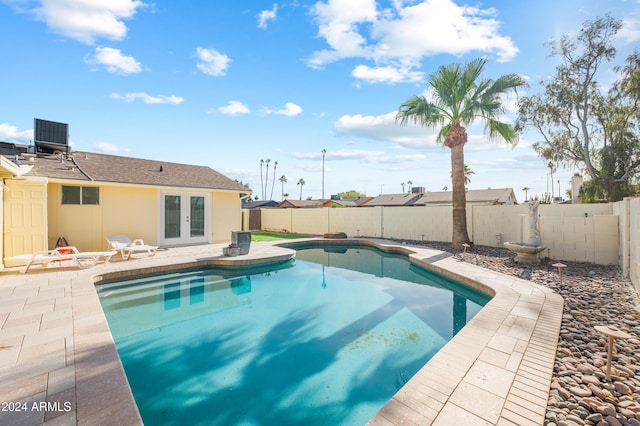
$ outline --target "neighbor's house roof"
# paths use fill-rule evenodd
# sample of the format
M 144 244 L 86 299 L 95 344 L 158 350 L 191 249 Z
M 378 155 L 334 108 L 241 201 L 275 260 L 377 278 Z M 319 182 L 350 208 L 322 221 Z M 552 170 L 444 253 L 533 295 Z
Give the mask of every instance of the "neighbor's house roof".
M 317 200 L 284 200 L 277 206 L 280 208 L 304 208 L 321 207 L 322 203 Z
M 242 203 L 242 208 L 245 209 L 252 209 L 262 207 L 274 207 L 278 206 L 279 202 L 272 200 L 260 200 L 258 201 L 247 201 Z
M 64 159 L 60 156 L 49 155 L 41 156 L 40 154 L 31 161 L 27 158 L 20 160 L 20 164 L 30 164 L 34 167 L 26 176 L 37 176 L 55 179 L 64 179 L 86 181 L 159 186 L 228 190 L 250 193 L 250 190 L 243 185 L 206 166 L 200 166 L 103 154 L 77 151 L 72 153 L 71 159 Z
M 404 206 L 413 205 L 416 199 L 420 198 L 421 194 L 405 193 L 399 194 L 385 194 L 377 196 L 366 202 L 360 205 L 364 207 L 377 206 Z
M 357 198 L 347 198 L 336 200 L 331 199 L 324 202 L 323 205 L 325 207 L 330 207 L 334 205 L 337 205 L 345 207 L 354 207 L 359 206 L 373 199 L 373 197 L 359 197 Z
M 466 200 L 468 204 L 517 204 L 514 192 L 512 188 L 500 188 L 496 189 L 472 190 L 466 190 Z M 443 191 L 441 192 L 427 192 L 422 195 L 422 197 L 415 201 L 416 205 L 452 205 L 452 191 Z
M 356 207 L 357 205 L 355 201 L 353 200 L 328 200 L 323 203 L 323 207 L 341 206 L 342 207 Z

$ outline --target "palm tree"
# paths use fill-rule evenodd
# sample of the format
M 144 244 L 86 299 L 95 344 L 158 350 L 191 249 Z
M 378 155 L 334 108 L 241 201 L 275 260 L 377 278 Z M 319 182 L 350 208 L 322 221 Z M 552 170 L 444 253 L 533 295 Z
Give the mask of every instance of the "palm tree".
M 264 161 L 262 158 L 260 161 L 260 168 L 261 170 L 260 174 L 261 180 L 261 184 L 262 198 L 264 201 L 265 197 L 264 193 L 263 176 L 262 170 L 263 168 Z
M 406 183 L 405 185 L 405 182 L 403 182 L 401 183 L 402 189 L 402 193 L 404 193 Z
M 306 183 L 303 178 L 300 178 L 298 182 L 297 183 L 300 187 L 300 200 L 302 200 L 302 188 Z
M 523 78 L 515 74 L 504 75 L 495 80 L 480 77 L 487 62 L 487 58 L 478 58 L 465 65 L 455 63 L 439 67 L 437 71 L 428 77 L 429 100 L 424 96 L 413 96 L 401 105 L 396 116 L 396 121 L 402 125 L 412 123 L 431 128 L 440 128 L 437 140 L 451 150 L 452 191 L 452 220 L 453 224 L 452 237 L 452 246 L 457 249 L 462 249 L 462 245 L 470 242 L 467 230 L 464 167 L 464 146 L 468 140 L 466 128 L 479 118 L 485 122 L 485 134 L 491 139 L 501 139 L 510 144 L 517 144 L 518 136 L 515 127 L 499 120 L 506 111 L 502 103 L 502 96 L 527 85 Z
M 442 191 L 448 191 L 448 187 L 445 185 L 442 189 Z
M 281 181 L 281 186 L 282 192 L 281 190 L 282 196 L 282 200 L 284 200 L 284 183 L 288 182 L 287 181 L 287 179 L 285 175 L 282 175 L 279 179 L 280 183 Z
M 274 163 L 273 173 L 272 186 L 270 196 L 270 200 L 273 200 L 273 193 L 275 182 L 276 171 L 278 163 L 276 160 Z
M 411 191 L 411 190 L 413 183 L 411 180 L 408 180 L 407 183 L 408 188 L 407 191 L 409 194 Z
M 525 186 L 525 187 L 521 188 L 523 189 L 521 190 L 525 192 L 525 201 L 527 201 L 528 197 L 528 192 L 530 189 L 530 188 Z
M 263 199 L 266 199 L 267 190 L 268 186 L 268 175 L 270 159 L 266 159 L 265 161 L 266 165 L 265 179 L 264 188 L 264 195 Z
M 469 167 L 469 166 L 465 164 L 464 167 L 464 174 L 465 186 L 469 184 L 471 181 L 471 176 L 475 174 Z

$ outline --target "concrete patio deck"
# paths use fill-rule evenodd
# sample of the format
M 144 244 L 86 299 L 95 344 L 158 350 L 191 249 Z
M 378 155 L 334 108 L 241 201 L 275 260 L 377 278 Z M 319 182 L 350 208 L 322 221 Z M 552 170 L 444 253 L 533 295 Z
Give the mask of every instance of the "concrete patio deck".
M 53 266 L 42 270 L 35 268 L 27 274 L 6 270 L 0 273 L 0 424 L 22 425 L 117 424 L 129 425 L 142 424 L 94 286 L 95 281 L 101 277 L 115 278 L 223 263 L 248 265 L 289 259 L 295 252 L 269 243 L 253 243 L 249 255 L 230 258 L 222 257 L 223 244 L 171 248 L 159 251 L 156 256 L 138 255 L 128 262 L 115 258 L 108 264 L 82 270 L 72 267 Z M 486 270 L 437 250 L 408 246 L 398 246 L 387 241 L 368 240 L 369 243 L 411 251 L 412 261 L 476 288 L 488 289 L 495 294 L 494 298 L 386 404 L 369 423 L 376 425 L 452 425 L 543 425 L 562 315 L 563 299 L 548 289 L 523 280 Z

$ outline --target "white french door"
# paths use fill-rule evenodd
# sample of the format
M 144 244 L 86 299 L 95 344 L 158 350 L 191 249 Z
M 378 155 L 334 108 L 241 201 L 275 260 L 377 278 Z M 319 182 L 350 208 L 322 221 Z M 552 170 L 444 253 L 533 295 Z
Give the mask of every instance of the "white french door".
M 210 195 L 205 193 L 179 192 L 162 192 L 160 199 L 160 245 L 174 245 L 204 243 L 209 242 L 209 237 L 211 233 L 211 212 Z

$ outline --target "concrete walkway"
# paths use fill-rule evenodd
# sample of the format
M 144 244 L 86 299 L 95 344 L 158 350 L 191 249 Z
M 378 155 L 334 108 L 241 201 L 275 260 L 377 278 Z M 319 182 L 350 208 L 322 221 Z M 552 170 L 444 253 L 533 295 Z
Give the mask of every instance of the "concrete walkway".
M 63 264 L 41 269 L 35 267 L 27 274 L 6 270 L 0 273 L 0 424 L 23 425 L 116 424 L 133 425 L 142 423 L 93 284 L 102 278 L 118 278 L 219 264 L 251 265 L 285 260 L 294 256 L 294 252 L 268 243 L 253 243 L 249 255 L 230 258 L 221 255 L 224 244 L 183 247 L 160 250 L 156 256 L 137 255 L 129 262 L 114 258 L 110 263 L 83 270 Z M 439 251 L 409 246 L 394 246 L 396 250 L 411 250 L 413 261 L 476 288 L 482 288 L 496 295 L 491 302 L 395 395 L 372 420 L 370 424 L 449 425 L 543 425 L 562 313 L 563 299 L 545 288 L 526 281 L 488 271 Z M 389 242 L 369 240 L 368 244 L 379 244 L 390 248 Z

